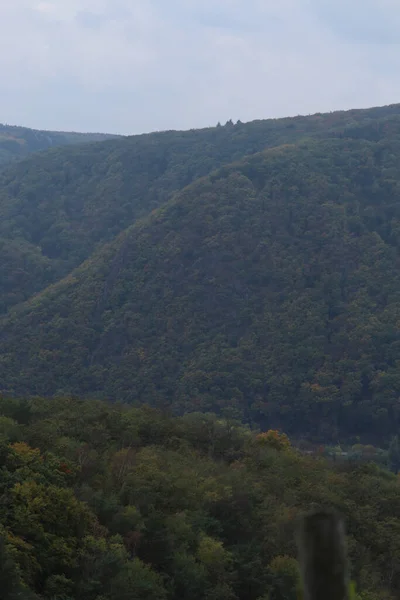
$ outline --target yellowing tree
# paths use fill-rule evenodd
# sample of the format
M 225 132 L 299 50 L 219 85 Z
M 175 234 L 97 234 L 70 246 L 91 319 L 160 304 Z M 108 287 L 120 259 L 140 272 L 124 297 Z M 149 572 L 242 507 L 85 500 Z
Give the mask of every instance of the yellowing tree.
M 276 430 L 269 430 L 258 435 L 257 434 L 256 440 L 259 445 L 268 446 L 277 450 L 286 451 L 291 449 L 291 444 L 289 439 L 287 435 Z

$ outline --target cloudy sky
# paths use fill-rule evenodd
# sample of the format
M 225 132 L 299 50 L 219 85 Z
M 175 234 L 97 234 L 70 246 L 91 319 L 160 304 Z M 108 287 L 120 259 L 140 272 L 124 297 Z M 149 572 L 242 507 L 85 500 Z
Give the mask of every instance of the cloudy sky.
M 36 128 L 129 133 L 208 126 L 231 119 L 248 120 L 378 105 L 400 102 L 400 0 L 0 0 L 0 70 L 0 122 L 25 125 Z

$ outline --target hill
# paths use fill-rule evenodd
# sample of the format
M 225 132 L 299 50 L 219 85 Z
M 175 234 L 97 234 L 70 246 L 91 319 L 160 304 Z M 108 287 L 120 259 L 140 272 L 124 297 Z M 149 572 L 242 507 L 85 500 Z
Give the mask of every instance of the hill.
M 233 600 L 298 599 L 299 569 L 296 559 L 295 528 L 298 516 L 312 507 L 334 506 L 345 517 L 352 578 L 356 581 L 358 600 L 394 600 L 400 593 L 400 567 L 398 561 L 400 498 L 398 477 L 372 464 L 335 465 L 322 459 L 303 456 L 292 447 L 287 437 L 275 431 L 253 433 L 230 418 L 193 414 L 175 419 L 149 409 L 61 398 L 48 401 L 38 398 L 28 401 L 0 399 L 0 448 L 2 467 L 0 471 L 0 575 L 2 600 L 48 600 L 58 598 L 80 600 Z
M 99 245 L 109 241 L 133 223 L 170 199 L 173 194 L 197 179 L 226 164 L 269 147 L 296 142 L 304 138 L 351 137 L 376 140 L 389 135 L 400 119 L 400 104 L 387 107 L 311 116 L 233 124 L 228 122 L 226 126 L 185 132 L 165 132 L 107 141 L 100 143 L 53 149 L 45 153 L 35 154 L 0 173 L 0 314 L 65 276 L 90 256 Z
M 118 136 L 103 134 L 64 132 L 41 131 L 23 127 L 0 124 L 0 168 L 18 159 L 24 158 L 31 153 L 48 149 L 53 147 L 101 141 Z
M 270 149 L 218 170 L 188 186 L 161 207 L 123 231 L 116 239 L 96 249 L 89 259 L 67 277 L 11 311 L 0 322 L 0 380 L 5 391 L 17 394 L 66 394 L 95 395 L 183 410 L 220 410 L 234 406 L 240 416 L 263 427 L 280 427 L 294 435 L 302 434 L 318 440 L 352 438 L 385 439 L 398 428 L 399 364 L 400 341 L 398 328 L 400 289 L 399 269 L 400 201 L 399 195 L 400 121 L 396 116 L 364 127 L 341 139 L 311 140 Z

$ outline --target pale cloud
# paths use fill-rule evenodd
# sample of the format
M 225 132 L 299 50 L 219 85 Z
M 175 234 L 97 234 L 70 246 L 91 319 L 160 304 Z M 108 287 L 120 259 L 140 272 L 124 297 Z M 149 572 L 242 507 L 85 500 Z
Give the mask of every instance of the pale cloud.
M 134 133 L 159 129 L 201 127 L 230 119 L 246 120 L 392 103 L 400 100 L 399 68 L 400 14 L 398 0 L 268 0 L 117 0 L 4 0 L 0 5 L 2 32 L 0 39 L 0 67 L 2 74 L 2 93 L 0 97 L 0 120 L 37 127 Z
M 314 0 L 316 13 L 321 19 L 324 25 L 333 31 L 339 36 L 354 43 L 386 45 L 397 45 L 400 41 L 400 5 L 398 0 L 350 0 L 337 0 L 333 2 L 329 0 Z

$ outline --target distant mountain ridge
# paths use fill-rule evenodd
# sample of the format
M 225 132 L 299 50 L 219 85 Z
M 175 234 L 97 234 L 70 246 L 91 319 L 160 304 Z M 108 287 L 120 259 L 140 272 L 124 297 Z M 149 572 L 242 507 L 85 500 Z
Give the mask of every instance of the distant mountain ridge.
M 109 134 L 93 133 L 80 133 L 70 132 L 37 130 L 19 126 L 13 126 L 0 123 L 0 168 L 5 165 L 15 160 L 23 158 L 34 152 L 45 150 L 53 147 L 101 141 L 119 136 Z

